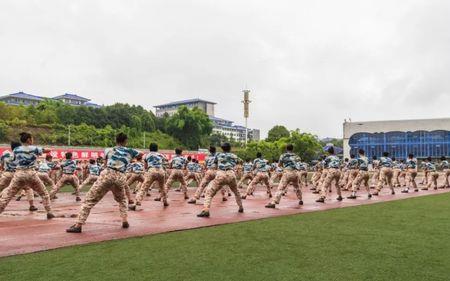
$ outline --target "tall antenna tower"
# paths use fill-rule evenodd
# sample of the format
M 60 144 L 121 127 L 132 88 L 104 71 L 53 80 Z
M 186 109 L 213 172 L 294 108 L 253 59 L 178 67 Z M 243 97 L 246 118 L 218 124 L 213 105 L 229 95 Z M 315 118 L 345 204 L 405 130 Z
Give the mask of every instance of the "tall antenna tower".
M 248 141 L 248 125 L 249 109 L 249 105 L 251 102 L 249 99 L 250 90 L 246 89 L 244 90 L 243 91 L 244 95 L 244 99 L 242 102 L 244 105 L 244 109 L 245 127 L 245 145 L 247 145 Z

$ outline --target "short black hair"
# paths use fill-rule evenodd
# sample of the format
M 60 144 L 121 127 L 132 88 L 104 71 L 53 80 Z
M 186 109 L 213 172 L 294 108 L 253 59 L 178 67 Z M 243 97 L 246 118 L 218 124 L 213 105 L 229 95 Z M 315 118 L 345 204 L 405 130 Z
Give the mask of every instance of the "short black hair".
M 372 158 L 373 160 L 377 160 L 377 156 L 375 154 Z
M 94 164 L 96 163 L 95 159 L 91 159 L 90 158 L 89 163 L 93 165 Z
M 445 158 L 447 157 L 443 156 L 441 157 L 441 161 L 443 161 L 447 159 Z
M 351 159 L 354 159 L 355 157 L 354 153 L 353 155 L 352 153 L 350 156 Z
M 408 153 L 408 158 L 411 158 L 411 160 L 414 156 L 414 154 L 410 153 L 409 155 Z
M 349 161 L 349 158 L 345 158 L 344 161 L 347 162 Z
M 27 142 L 28 140 L 32 138 L 32 135 L 30 133 L 26 132 L 23 132 L 19 134 L 20 138 L 20 142 L 23 143 Z
M 428 156 L 427 159 L 428 161 L 432 161 L 432 157 L 430 156 Z
M 261 152 L 257 152 L 256 155 L 257 158 L 261 158 L 262 157 L 262 153 Z
M 209 152 L 213 154 L 214 153 L 216 153 L 216 147 L 214 146 L 210 146 L 209 148 Z
M 157 152 L 158 150 L 158 144 L 156 143 L 151 143 L 149 146 L 149 150 L 152 152 Z
M 386 157 L 390 156 L 389 155 L 389 152 L 383 152 L 383 156 Z
M 286 146 L 286 150 L 290 152 L 292 152 L 294 148 L 293 144 L 287 144 Z
M 191 161 L 192 159 L 191 155 L 190 157 L 189 155 L 187 158 L 188 161 Z
M 175 151 L 176 156 L 177 155 L 181 155 L 183 150 L 180 148 L 176 148 Z
M 221 147 L 224 152 L 229 152 L 231 151 L 231 147 L 230 143 L 226 142 L 222 144 Z
M 391 160 L 396 161 L 396 158 L 394 157 L 391 158 L 393 159 Z
M 125 133 L 121 132 L 117 134 L 116 139 L 116 143 L 119 144 L 123 144 L 128 140 L 128 136 Z
M 245 161 L 248 162 L 250 161 L 250 158 L 245 158 Z
M 45 158 L 47 161 L 51 160 L 52 159 L 52 155 L 51 154 L 47 154 Z
M 330 154 L 334 154 L 335 153 L 334 148 L 335 147 L 332 146 L 328 147 L 327 152 Z
M 13 150 L 21 145 L 21 143 L 16 141 L 12 141 L 10 145 L 11 145 L 11 149 Z
M 360 155 L 364 155 L 365 153 L 364 149 L 359 149 L 358 152 Z
M 66 152 L 65 154 L 65 158 L 68 160 L 72 158 L 72 153 L 70 152 Z

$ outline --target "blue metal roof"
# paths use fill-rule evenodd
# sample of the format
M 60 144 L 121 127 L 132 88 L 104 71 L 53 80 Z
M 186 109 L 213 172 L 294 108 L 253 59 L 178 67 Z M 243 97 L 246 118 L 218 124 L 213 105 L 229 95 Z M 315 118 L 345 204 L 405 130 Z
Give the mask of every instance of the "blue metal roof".
M 214 102 L 213 102 L 197 98 L 193 99 L 191 99 L 179 101 L 177 101 L 165 104 L 153 106 L 156 108 L 171 106 L 182 105 L 191 103 L 202 102 L 213 104 L 217 104 Z
M 45 100 L 45 98 L 43 97 L 38 96 L 29 94 L 23 92 L 20 92 L 16 93 L 0 97 L 0 99 L 4 99 L 8 97 L 12 97 L 26 99 L 30 100 L 41 101 Z
M 91 100 L 77 95 L 65 93 L 66 94 L 58 96 L 51 98 L 54 99 L 70 99 L 75 100 L 84 101 L 86 102 Z
M 101 105 L 90 102 L 87 102 L 83 105 L 88 106 L 96 108 L 100 108 L 103 106 Z

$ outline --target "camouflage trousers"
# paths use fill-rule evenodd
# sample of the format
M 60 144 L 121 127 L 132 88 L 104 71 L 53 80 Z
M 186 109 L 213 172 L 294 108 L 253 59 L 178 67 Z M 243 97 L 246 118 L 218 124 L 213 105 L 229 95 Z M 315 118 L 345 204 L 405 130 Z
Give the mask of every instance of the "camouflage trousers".
M 385 186 L 383 185 L 388 185 L 392 192 L 394 192 L 394 189 L 392 181 L 393 176 L 393 172 L 392 168 L 384 167 L 383 166 L 380 170 L 379 178 L 377 186 L 377 188 L 376 188 L 378 192 Z
M 444 186 L 446 187 L 450 187 L 449 179 L 450 175 L 450 169 L 444 169 L 444 173 L 443 174 L 445 181 L 445 182 Z
M 159 189 L 160 194 L 162 202 L 167 202 L 167 193 L 165 188 L 164 187 L 165 175 L 166 175 L 164 170 L 160 168 L 150 168 L 148 172 L 145 174 L 145 178 L 143 183 L 137 193 L 136 198 L 136 203 L 138 204 L 142 202 L 144 197 L 147 193 L 150 187 L 155 183 L 156 183 Z
M 418 173 L 416 169 L 408 169 L 407 172 L 407 174 L 406 183 L 408 191 L 411 185 L 413 189 L 416 190 L 418 189 L 417 184 L 415 179 L 416 179 Z
M 377 186 L 379 181 L 380 175 L 380 169 L 377 168 L 373 170 L 372 180 L 372 184 L 373 186 Z
M 427 186 L 427 188 L 432 188 L 436 189 L 438 188 L 438 184 L 437 181 L 439 177 L 439 173 L 435 171 L 431 172 L 430 173 L 429 178 Z
M 271 186 L 269 180 L 269 174 L 266 172 L 258 172 L 248 186 L 246 192 L 243 194 L 246 195 L 253 194 L 256 188 L 256 185 L 261 183 L 266 186 L 267 190 L 267 193 L 271 195 Z
M 347 170 L 341 171 L 341 176 L 340 181 L 339 183 L 341 187 L 345 187 L 348 183 L 349 176 L 350 170 L 346 169 Z
M 70 184 L 75 190 L 75 194 L 78 198 L 80 196 L 79 192 L 80 192 L 79 180 L 77 176 L 74 174 L 63 174 L 57 183 L 55 187 L 50 193 L 50 197 L 53 198 L 62 187 L 66 184 Z
M 244 173 L 238 184 L 238 188 L 242 188 L 244 184 L 248 181 L 252 181 L 254 176 L 252 172 L 248 172 Z
M 319 178 L 318 185 L 319 189 L 321 188 L 324 182 L 327 177 L 328 173 L 328 169 L 323 169 L 321 175 L 320 180 Z
M 110 169 L 105 169 L 100 175 L 97 180 L 91 188 L 87 193 L 84 200 L 80 211 L 78 215 L 77 224 L 84 224 L 89 216 L 91 210 L 106 194 L 109 190 L 113 193 L 114 199 L 119 205 L 120 215 L 123 221 L 127 221 L 127 213 L 128 203 L 125 194 L 125 189 L 127 184 L 126 180 L 126 176 L 121 172 Z
M 279 204 L 280 201 L 282 196 L 285 192 L 289 185 L 292 185 L 296 194 L 298 199 L 302 201 L 302 193 L 299 182 L 299 176 L 296 170 L 285 170 L 283 173 L 275 196 L 271 203 L 275 204 Z
M 7 172 L 9 171 L 2 173 L 1 177 L 0 178 L 0 192 L 5 190 L 8 187 L 12 180 L 14 175 L 14 172 Z M 28 202 L 29 201 L 33 201 L 34 199 L 34 193 L 32 189 L 28 187 L 25 187 L 20 195 L 21 196 L 26 196 Z
M 360 170 L 355 178 L 352 183 L 352 192 L 356 194 L 357 190 L 360 186 L 362 183 L 366 188 L 367 192 L 370 193 L 370 188 L 369 184 L 370 176 L 368 171 Z
M 303 170 L 299 171 L 298 171 L 300 187 L 304 186 L 307 187 L 308 185 L 308 172 Z
M 399 178 L 400 178 L 401 170 L 396 168 L 394 168 L 393 171 L 393 185 L 396 186 L 401 186 Z
M 317 187 L 318 185 L 318 181 L 320 180 L 322 172 L 320 171 L 316 171 L 315 173 L 314 171 L 311 181 L 314 187 Z
M 165 186 L 166 192 L 172 187 L 173 183 L 177 181 L 180 182 L 182 191 L 186 194 L 187 194 L 187 187 L 186 183 L 184 179 L 184 175 L 182 170 L 174 169 L 173 169 L 170 174 L 168 178 Z
M 422 184 L 426 184 L 424 185 L 428 186 L 429 180 L 428 181 L 430 172 L 426 170 L 424 172 L 424 177 L 422 181 Z
M 38 172 L 38 176 L 40 179 L 44 184 L 45 185 L 47 185 L 51 187 L 51 189 L 55 189 L 55 185 L 54 181 L 50 178 L 49 173 L 42 172 Z
M 194 194 L 194 199 L 199 200 L 206 187 L 213 181 L 216 176 L 217 170 L 207 170 L 199 186 L 196 190 Z M 224 193 L 224 189 L 222 189 L 223 191 Z
M 331 169 L 327 169 L 326 177 L 323 181 L 322 185 L 321 186 L 321 196 L 322 198 L 326 198 L 328 191 L 331 190 L 331 187 L 334 180 L 338 196 L 341 196 L 341 188 L 339 184 L 340 175 L 341 173 L 339 169 L 333 168 L 329 168 Z
M 275 181 L 278 181 L 279 184 L 280 179 L 281 181 L 282 175 L 284 173 L 280 172 L 274 172 L 271 177 L 270 179 L 270 183 L 271 185 L 275 185 L 276 184 Z
M 45 209 L 47 213 L 51 213 L 51 208 L 50 197 L 47 190 L 42 182 L 39 178 L 36 171 L 30 169 L 25 170 L 17 170 L 14 175 L 8 187 L 1 192 L 0 203 L 0 213 L 2 213 L 12 198 L 23 188 L 28 188 L 33 190 L 37 192 L 42 199 L 43 204 Z
M 348 171 L 348 177 L 347 184 L 342 188 L 345 190 L 350 190 L 352 187 L 354 179 L 355 180 L 359 173 L 359 170 L 355 169 L 351 169 L 349 170 Z
M 188 185 L 193 181 L 195 181 L 197 184 L 198 187 L 201 181 L 200 176 L 198 173 L 192 172 L 188 172 L 184 179 L 187 185 Z
M 80 191 L 81 190 L 87 186 L 87 185 L 91 185 L 97 181 L 98 177 L 97 175 L 92 175 L 90 173 L 88 177 L 87 175 L 87 177 L 83 182 L 80 187 Z
M 236 177 L 234 171 L 230 170 L 226 171 L 218 170 L 216 176 L 208 186 L 204 202 L 204 209 L 208 211 L 211 205 L 211 202 L 216 193 L 224 187 L 228 186 L 234 194 L 236 202 L 241 209 L 242 203 L 241 196 L 238 190 Z
M 142 184 L 145 180 L 144 174 L 142 173 L 139 174 L 135 173 L 131 173 L 130 175 L 127 179 L 127 184 L 125 188 L 125 192 L 127 199 L 131 202 L 132 202 L 131 189 L 132 185 L 136 182 L 138 182 L 137 186 L 134 188 L 132 189 L 137 191 L 141 189 L 142 185 Z

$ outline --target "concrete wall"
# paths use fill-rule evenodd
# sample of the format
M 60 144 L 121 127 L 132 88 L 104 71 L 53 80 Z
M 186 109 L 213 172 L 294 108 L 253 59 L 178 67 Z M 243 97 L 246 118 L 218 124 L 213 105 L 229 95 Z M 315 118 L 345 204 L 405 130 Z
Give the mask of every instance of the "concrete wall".
M 406 120 L 373 121 L 361 122 L 347 122 L 343 123 L 343 141 L 344 157 L 349 157 L 350 146 L 349 145 L 349 140 L 351 136 L 357 133 L 361 133 L 365 132 L 370 133 L 383 133 L 395 131 L 399 131 L 403 132 L 425 130 L 423 131 L 446 130 L 450 130 L 450 118 L 440 118 L 438 119 L 428 119 Z

